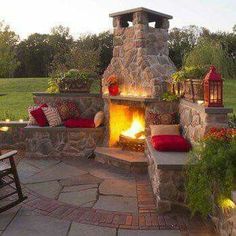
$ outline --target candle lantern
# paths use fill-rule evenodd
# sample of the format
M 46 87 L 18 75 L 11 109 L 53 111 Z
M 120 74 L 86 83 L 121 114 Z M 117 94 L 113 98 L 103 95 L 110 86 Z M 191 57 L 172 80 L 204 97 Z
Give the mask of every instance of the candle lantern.
M 211 66 L 209 71 L 205 77 L 204 80 L 204 98 L 205 106 L 210 107 L 223 107 L 223 81 L 220 73 L 217 73 L 216 70 L 215 66 Z

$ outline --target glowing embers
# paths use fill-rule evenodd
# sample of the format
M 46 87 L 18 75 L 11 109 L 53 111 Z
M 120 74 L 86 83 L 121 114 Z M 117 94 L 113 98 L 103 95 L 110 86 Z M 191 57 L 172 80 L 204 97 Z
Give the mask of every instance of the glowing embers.
M 126 136 L 133 139 L 144 139 L 145 137 L 144 132 L 145 128 L 145 124 L 143 114 L 137 111 L 134 111 L 132 117 L 132 122 L 130 128 L 122 132 L 121 131 L 121 135 Z
M 143 151 L 145 136 L 145 123 L 144 108 L 132 106 L 113 104 L 112 102 L 110 105 L 110 129 L 109 146 L 115 146 L 120 145 L 123 149 L 127 149 L 135 151 Z

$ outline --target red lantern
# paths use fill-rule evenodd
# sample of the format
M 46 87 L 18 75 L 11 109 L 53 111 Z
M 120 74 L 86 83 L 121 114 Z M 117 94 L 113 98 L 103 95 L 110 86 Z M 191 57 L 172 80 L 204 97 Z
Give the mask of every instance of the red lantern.
M 222 74 L 217 73 L 216 70 L 215 66 L 211 66 L 210 69 L 210 70 L 207 74 L 204 79 L 204 98 L 205 106 L 210 107 L 223 107 L 223 81 L 221 75 Z

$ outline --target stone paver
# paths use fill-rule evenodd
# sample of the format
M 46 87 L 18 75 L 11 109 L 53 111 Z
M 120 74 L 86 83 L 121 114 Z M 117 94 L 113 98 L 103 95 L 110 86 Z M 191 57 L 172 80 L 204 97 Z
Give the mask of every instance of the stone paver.
M 40 171 L 40 169 L 29 164 L 23 160 L 22 159 L 18 165 L 17 164 L 17 169 L 19 177 L 21 181 L 21 182 L 25 182 L 28 178 L 34 175 Z
M 62 188 L 58 182 L 59 181 L 50 181 L 48 182 L 38 183 L 30 184 L 26 184 L 26 188 L 27 187 L 32 190 L 44 196 L 55 199 L 57 198 L 60 192 L 61 188 Z
M 30 165 L 43 170 L 47 168 L 49 168 L 59 163 L 60 161 L 61 160 L 50 159 L 44 160 L 46 159 L 23 159 L 22 162 L 24 162 Z
M 70 222 L 59 220 L 51 217 L 38 215 L 28 214 L 20 213 L 16 215 L 16 216 L 7 228 L 3 233 L 2 236 L 56 236 L 54 235 L 66 236 L 69 229 L 70 223 Z
M 94 208 L 99 209 L 111 211 L 123 212 L 138 213 L 137 204 L 137 199 L 132 197 L 127 197 L 109 196 L 104 196 L 100 195 L 98 200 L 94 206 Z
M 18 206 L 19 207 L 15 207 L 11 209 L 10 209 L 7 211 L 0 214 L 0 232 L 1 230 L 3 231 L 5 229 L 15 216 L 20 207 Z
M 69 192 L 61 193 L 58 200 L 66 203 L 73 204 L 77 206 L 80 206 L 84 204 L 89 202 L 93 202 L 96 201 L 97 197 L 97 190 L 96 188 L 94 189 L 89 189 L 77 192 Z
M 63 192 L 77 192 L 83 190 L 85 190 L 93 188 L 97 188 L 98 186 L 98 184 L 90 184 L 88 185 L 82 185 L 72 186 L 64 187 L 62 191 Z
M 78 176 L 77 176 L 66 179 L 60 180 L 60 184 L 64 186 L 70 186 L 82 184 L 97 184 L 102 182 L 104 180 L 102 179 L 97 177 L 90 174 L 86 174 Z
M 88 172 L 79 169 L 75 167 L 67 165 L 61 162 L 61 163 L 58 164 L 39 173 L 33 176 L 32 176 L 25 181 L 25 183 L 29 183 L 44 182 L 53 180 L 57 180 L 69 178 L 75 176 L 86 174 Z
M 135 197 L 137 196 L 136 191 L 136 183 L 134 180 L 118 179 L 107 179 L 109 180 L 105 180 L 99 187 L 99 191 L 101 194 L 110 195 L 116 195 L 130 197 Z
M 72 223 L 71 228 L 69 232 L 68 236 L 116 236 L 116 229 L 112 228 L 102 227 L 97 226 L 89 225 L 82 224 Z
M 178 231 L 174 230 L 168 231 L 170 230 L 130 230 L 120 229 L 118 232 L 118 236 L 181 236 L 181 233 Z

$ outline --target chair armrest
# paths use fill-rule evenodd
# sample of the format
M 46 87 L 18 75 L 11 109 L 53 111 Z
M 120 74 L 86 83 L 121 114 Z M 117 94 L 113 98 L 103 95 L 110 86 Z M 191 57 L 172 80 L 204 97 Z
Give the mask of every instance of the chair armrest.
M 15 150 L 11 151 L 0 156 L 0 161 L 3 161 L 1 160 L 7 159 L 17 154 L 17 152 L 18 151 Z

